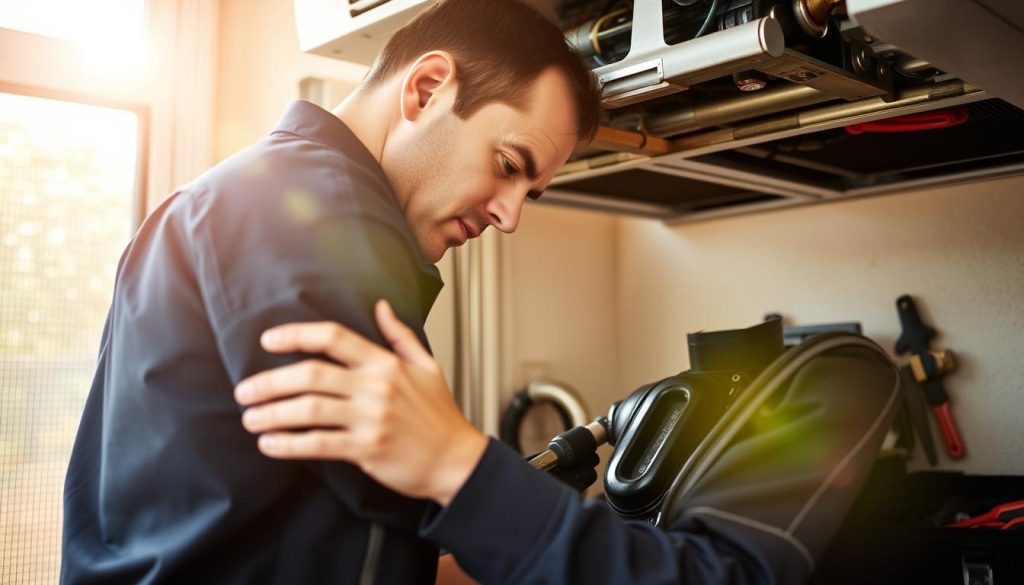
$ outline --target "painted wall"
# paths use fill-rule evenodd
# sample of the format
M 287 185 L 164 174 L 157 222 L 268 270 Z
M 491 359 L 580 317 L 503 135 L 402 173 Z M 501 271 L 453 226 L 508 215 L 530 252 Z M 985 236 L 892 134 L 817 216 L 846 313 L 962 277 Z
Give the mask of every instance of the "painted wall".
M 906 292 L 916 297 L 925 319 L 939 331 L 936 345 L 956 351 L 960 368 L 946 384 L 968 453 L 962 461 L 940 460 L 940 467 L 988 474 L 1024 472 L 1024 429 L 1019 418 L 1024 409 L 1021 350 L 1024 334 L 1024 177 L 905 194 L 840 202 L 677 226 L 646 220 L 622 220 L 619 231 L 617 332 L 622 350 L 622 388 L 627 389 L 687 368 L 685 333 L 694 331 L 745 327 L 761 321 L 766 312 L 780 312 L 795 324 L 859 320 L 868 336 L 890 349 L 900 330 L 894 299 Z
M 293 3 L 289 0 L 220 0 L 215 147 L 216 159 L 220 160 L 266 135 L 280 118 L 289 103 L 300 97 L 299 82 L 308 75 L 330 80 L 332 92 L 338 101 L 361 79 L 367 68 L 363 66 L 300 52 L 294 21 Z
M 629 353 L 620 351 L 617 311 L 618 305 L 618 218 L 611 215 L 529 203 L 524 209 L 517 233 L 504 237 L 507 290 L 506 294 L 504 387 L 501 404 L 505 405 L 515 392 L 537 377 L 548 378 L 568 384 L 581 395 L 591 417 L 605 413 L 610 403 L 621 398 L 620 360 Z M 526 418 L 521 435 L 524 449 L 539 450 L 549 438 L 562 430 L 554 410 L 539 410 Z

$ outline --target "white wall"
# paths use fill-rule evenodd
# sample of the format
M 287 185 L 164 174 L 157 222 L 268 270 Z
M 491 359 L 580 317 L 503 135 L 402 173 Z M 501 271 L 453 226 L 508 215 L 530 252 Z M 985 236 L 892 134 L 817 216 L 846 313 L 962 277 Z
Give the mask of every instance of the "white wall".
M 506 310 L 506 343 L 505 380 L 501 402 L 504 407 L 513 394 L 538 375 L 567 383 L 581 394 L 592 417 L 605 413 L 609 404 L 623 395 L 620 379 L 620 352 L 617 327 L 617 295 L 618 219 L 610 215 L 529 203 L 524 208 L 518 231 L 513 236 L 505 236 L 506 253 L 504 257 L 508 287 L 505 294 Z M 553 410 L 543 415 L 529 415 L 522 434 L 524 448 L 537 449 L 561 429 Z
M 366 71 L 364 66 L 318 56 L 307 55 L 300 52 L 294 21 L 293 1 L 289 0 L 220 0 L 220 15 L 217 81 L 217 95 L 215 145 L 216 159 L 220 160 L 266 135 L 280 118 L 289 103 L 299 97 L 299 83 L 303 77 L 314 76 L 331 80 L 342 87 L 342 93 L 356 85 Z
M 846 201 L 678 226 L 643 220 L 622 220 L 618 251 L 618 333 L 621 337 L 623 390 L 687 368 L 685 333 L 694 331 L 744 327 L 760 321 L 766 312 L 779 311 L 798 325 L 852 320 L 861 322 L 866 334 L 890 349 L 900 331 L 894 300 L 904 292 L 915 296 L 925 319 L 939 331 L 934 347 L 953 348 L 961 366 L 946 383 L 968 455 L 958 462 L 940 458 L 940 467 L 987 474 L 1024 472 L 1024 433 L 1020 418 L 1024 408 L 1021 350 L 1024 334 L 1024 178 L 1017 178 L 890 196 Z

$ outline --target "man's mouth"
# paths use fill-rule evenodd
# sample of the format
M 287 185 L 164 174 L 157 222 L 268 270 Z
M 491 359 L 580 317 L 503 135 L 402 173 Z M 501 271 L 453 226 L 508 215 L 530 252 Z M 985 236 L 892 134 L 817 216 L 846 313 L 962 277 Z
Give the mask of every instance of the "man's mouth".
M 470 224 L 460 218 L 456 218 L 462 232 L 463 238 L 461 243 L 463 243 L 469 239 L 476 238 L 479 234 Z

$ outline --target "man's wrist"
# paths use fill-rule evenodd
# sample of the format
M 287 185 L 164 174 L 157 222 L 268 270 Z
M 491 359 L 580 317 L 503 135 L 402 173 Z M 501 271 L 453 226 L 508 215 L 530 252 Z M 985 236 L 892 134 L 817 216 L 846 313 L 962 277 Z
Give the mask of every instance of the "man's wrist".
M 430 491 L 430 498 L 445 508 L 465 484 L 475 469 L 487 447 L 488 441 L 487 437 L 469 425 L 466 431 L 453 440 L 451 447 L 439 455 L 438 466 L 434 475 L 434 484 Z

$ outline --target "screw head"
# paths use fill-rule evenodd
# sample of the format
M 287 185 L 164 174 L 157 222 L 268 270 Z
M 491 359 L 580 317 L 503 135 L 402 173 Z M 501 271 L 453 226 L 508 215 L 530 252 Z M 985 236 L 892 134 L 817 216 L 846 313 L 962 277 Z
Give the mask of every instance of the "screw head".
M 766 87 L 767 83 L 763 78 L 741 78 L 736 80 L 736 85 L 739 90 L 745 92 L 749 92 L 758 91 Z

